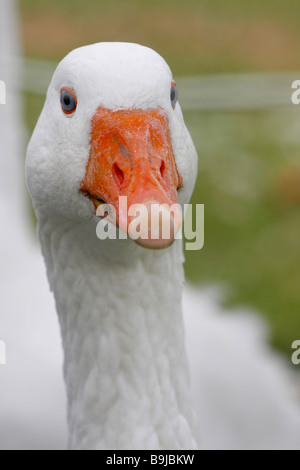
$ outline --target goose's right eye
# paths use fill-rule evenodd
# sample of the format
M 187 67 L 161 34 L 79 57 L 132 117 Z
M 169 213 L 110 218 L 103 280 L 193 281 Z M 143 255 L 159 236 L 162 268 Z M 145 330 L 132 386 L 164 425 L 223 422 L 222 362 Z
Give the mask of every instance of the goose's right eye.
M 74 91 L 67 87 L 63 87 L 61 90 L 60 99 L 62 109 L 65 114 L 70 116 L 71 115 L 76 111 L 77 105 L 77 99 L 76 95 Z
M 173 108 L 174 109 L 175 109 L 178 99 L 178 91 L 176 86 L 176 82 L 174 81 L 172 82 L 170 98 L 171 100 L 171 104 Z

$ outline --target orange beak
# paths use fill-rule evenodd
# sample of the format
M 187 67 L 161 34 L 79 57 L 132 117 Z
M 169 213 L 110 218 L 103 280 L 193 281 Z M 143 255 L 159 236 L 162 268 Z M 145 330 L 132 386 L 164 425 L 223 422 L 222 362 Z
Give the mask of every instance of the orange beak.
M 165 248 L 173 242 L 176 234 L 182 225 L 181 210 L 174 208 L 178 204 L 177 191 L 182 185 L 182 179 L 178 172 L 172 148 L 168 117 L 161 109 L 151 110 L 122 110 L 114 112 L 100 107 L 95 114 L 92 120 L 91 141 L 90 155 L 85 177 L 81 184 L 81 191 L 93 201 L 96 212 L 99 205 L 104 202 L 113 206 L 116 212 L 117 224 L 125 233 L 130 233 L 130 224 L 133 220 L 130 209 L 133 205 L 142 204 L 146 209 L 146 216 L 149 228 L 146 235 L 139 237 L 136 241 L 141 245 L 148 248 Z M 162 215 L 154 220 L 151 209 L 154 205 L 162 207 Z M 161 224 L 169 222 L 170 228 L 168 238 L 163 237 Z M 124 209 L 120 201 L 120 196 L 126 196 L 128 212 L 124 214 Z M 152 238 L 153 231 L 158 235 Z M 159 226 L 153 227 L 154 223 Z

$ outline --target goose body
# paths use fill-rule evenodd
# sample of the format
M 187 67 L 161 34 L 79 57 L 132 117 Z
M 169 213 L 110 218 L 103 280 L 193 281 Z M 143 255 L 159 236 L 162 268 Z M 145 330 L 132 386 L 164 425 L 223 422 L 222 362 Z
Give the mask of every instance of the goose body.
M 180 239 L 161 251 L 146 250 L 130 239 L 99 241 L 96 236 L 97 219 L 94 202 L 80 191 L 91 156 L 93 119 L 100 107 L 113 113 L 135 109 L 142 110 L 161 109 L 167 119 L 176 165 L 184 185 L 177 191 L 179 204 L 188 202 L 193 188 L 197 163 L 196 152 L 184 123 L 178 102 L 174 110 L 170 102 L 170 90 L 173 80 L 170 70 L 163 60 L 151 50 L 136 45 L 115 43 L 89 46 L 73 52 L 59 65 L 49 89 L 45 106 L 28 149 L 26 169 L 28 184 L 38 219 L 40 240 L 47 267 L 49 281 L 55 297 L 63 341 L 68 405 L 69 447 L 75 449 L 192 449 L 200 447 L 223 448 L 299 448 L 300 419 L 296 401 L 288 396 L 288 379 L 284 368 L 260 346 L 265 343 L 258 333 L 261 327 L 246 321 L 236 322 L 229 316 L 224 324 L 218 312 L 201 316 L 201 309 L 212 310 L 214 303 L 191 292 L 183 300 L 192 314 L 185 317 L 188 351 L 193 379 L 191 391 L 182 314 L 183 256 Z M 233 353 L 228 353 L 230 340 L 241 336 L 244 331 L 244 354 L 248 361 L 251 380 L 246 384 L 242 366 Z M 222 352 L 229 361 L 222 364 L 222 370 L 213 370 L 207 351 L 209 339 L 218 338 L 226 347 Z M 76 91 L 77 109 L 73 117 L 66 116 L 61 108 L 60 95 L 63 86 Z M 253 380 L 263 394 L 253 399 Z M 240 407 L 236 408 L 228 396 L 240 397 Z M 196 411 L 200 412 L 199 420 L 203 435 L 199 439 Z M 229 370 L 237 372 L 231 382 L 226 374 Z M 274 392 L 273 385 L 279 385 L 280 393 Z M 237 411 L 241 424 L 232 414 Z M 270 400 L 268 394 L 276 395 L 276 399 Z M 268 381 L 265 371 L 271 371 Z
M 145 250 L 130 239 L 99 241 L 96 236 L 95 204 L 80 191 L 90 156 L 92 123 L 102 108 L 116 114 L 110 120 L 118 119 L 117 111 L 130 109 L 132 113 L 153 110 L 158 112 L 138 122 L 149 138 L 146 146 L 145 167 L 138 176 L 150 173 L 144 187 L 136 189 L 131 184 L 135 176 L 134 164 L 128 192 L 132 198 L 166 198 L 173 192 L 167 187 L 172 178 L 167 174 L 164 181 L 156 169 L 156 143 L 167 120 L 172 136 L 172 148 L 177 148 L 182 158 L 175 160 L 182 179 L 187 176 L 192 183 L 181 188 L 182 202 L 189 200 L 196 173 L 196 152 L 183 121 L 179 106 L 173 109 L 169 98 L 173 79 L 169 68 L 160 56 L 149 49 L 133 44 L 103 43 L 73 51 L 58 67 L 49 90 L 45 106 L 28 149 L 27 160 L 27 179 L 39 222 L 39 233 L 51 287 L 54 292 L 62 331 L 65 356 L 65 371 L 69 408 L 70 447 L 78 449 L 149 448 L 197 448 L 196 433 L 190 396 L 181 311 L 181 293 L 183 284 L 182 247 L 180 239 L 164 251 Z M 60 95 L 63 86 L 75 92 L 79 106 L 71 119 L 66 116 L 61 108 Z M 121 134 L 120 139 L 129 153 L 132 136 Z M 135 148 L 129 158 L 118 163 L 127 178 L 125 164 L 135 158 Z M 112 121 L 113 135 L 120 131 Z M 54 113 L 56 117 L 49 122 L 49 115 Z M 152 166 L 148 172 L 148 156 Z M 57 189 L 48 183 L 51 179 Z M 89 86 L 84 86 L 92 78 Z

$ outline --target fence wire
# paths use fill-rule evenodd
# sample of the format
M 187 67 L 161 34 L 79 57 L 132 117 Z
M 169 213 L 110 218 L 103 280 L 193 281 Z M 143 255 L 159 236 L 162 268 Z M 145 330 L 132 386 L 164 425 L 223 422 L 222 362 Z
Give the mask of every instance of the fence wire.
M 177 81 L 180 97 L 181 108 L 185 111 L 250 110 L 256 110 L 287 106 L 292 107 L 291 97 L 293 91 L 291 86 L 294 81 L 300 78 L 300 72 L 283 72 L 279 73 L 254 73 L 211 75 L 181 77 Z M 57 64 L 53 63 L 26 59 L 22 61 L 23 77 L 21 84 L 21 91 L 34 94 L 45 95 L 52 76 Z

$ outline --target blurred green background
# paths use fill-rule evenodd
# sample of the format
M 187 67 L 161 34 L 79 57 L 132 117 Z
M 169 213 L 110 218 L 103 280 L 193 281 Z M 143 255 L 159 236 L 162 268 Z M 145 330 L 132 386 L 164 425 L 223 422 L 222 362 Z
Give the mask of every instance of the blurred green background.
M 253 307 L 266 316 L 272 326 L 272 343 L 290 354 L 292 342 L 300 337 L 300 254 L 299 245 L 300 223 L 300 109 L 292 106 L 255 110 L 239 110 L 189 111 L 185 113 L 185 120 L 198 149 L 199 159 L 199 176 L 192 202 L 205 204 L 205 247 L 201 252 L 186 252 L 186 275 L 189 280 L 200 285 L 215 283 L 226 288 L 225 306 L 245 305 Z M 73 48 L 97 41 L 127 41 L 140 43 L 155 49 L 167 60 L 176 78 L 183 76 L 227 73 L 295 71 L 295 80 L 300 78 L 300 2 L 292 0 L 196 0 L 138 0 L 126 2 L 119 0 L 20 0 L 24 54 L 28 58 L 57 61 Z M 31 133 L 45 98 L 28 92 L 25 97 L 26 120 Z M 291 83 L 287 83 L 287 93 L 291 93 Z

